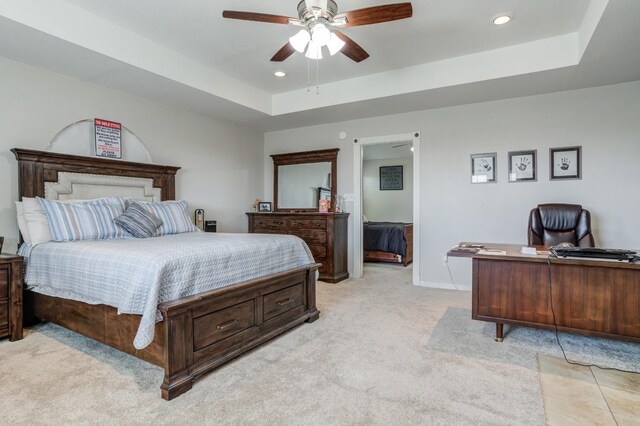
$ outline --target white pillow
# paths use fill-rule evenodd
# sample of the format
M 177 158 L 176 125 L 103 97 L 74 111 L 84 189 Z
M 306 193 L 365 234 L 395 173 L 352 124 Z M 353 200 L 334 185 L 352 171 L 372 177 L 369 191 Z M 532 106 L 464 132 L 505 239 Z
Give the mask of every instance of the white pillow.
M 34 198 L 23 197 L 22 203 L 22 207 L 28 235 L 32 244 L 37 244 L 43 242 L 47 242 L 52 240 L 48 220 L 44 210 L 38 201 Z
M 17 218 L 18 225 L 23 241 L 30 244 L 31 242 L 26 222 L 24 215 L 23 206 L 22 202 L 16 201 L 15 206 L 16 204 Z

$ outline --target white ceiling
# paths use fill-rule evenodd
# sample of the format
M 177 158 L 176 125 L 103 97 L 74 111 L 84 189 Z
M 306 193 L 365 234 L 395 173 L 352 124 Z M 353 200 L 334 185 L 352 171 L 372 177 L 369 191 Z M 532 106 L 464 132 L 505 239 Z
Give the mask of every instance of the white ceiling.
M 640 0 L 413 0 L 414 17 L 406 20 L 342 30 L 372 54 L 370 58 L 358 64 L 339 54 L 319 62 L 320 94 L 306 92 L 307 60 L 297 53 L 281 64 L 270 63 L 269 59 L 297 29 L 291 26 L 222 19 L 221 12 L 227 9 L 296 16 L 296 0 L 263 1 L 199 0 L 180 2 L 165 0 L 9 0 L 0 2 L 0 56 L 220 118 L 265 131 L 518 96 L 630 81 L 640 79 Z M 382 0 L 337 0 L 341 12 L 390 2 Z M 491 25 L 491 18 L 501 12 L 512 12 L 516 19 L 502 28 Z M 286 71 L 288 76 L 280 80 L 272 75 L 277 68 Z
M 409 19 L 387 23 L 343 29 L 344 33 L 351 37 L 370 53 L 370 58 L 358 64 L 341 55 L 326 57 L 320 63 L 320 81 L 326 83 L 400 68 L 570 33 L 577 31 L 585 13 L 588 0 L 484 0 L 480 1 L 458 0 L 418 0 L 413 2 L 414 16 Z M 303 54 L 296 54 L 281 64 L 270 63 L 269 59 L 300 29 L 293 26 L 223 19 L 221 15 L 223 10 L 240 10 L 296 17 L 297 0 L 275 1 L 253 0 L 191 0 L 184 2 L 149 0 L 66 0 L 91 13 L 107 19 L 138 34 L 271 93 L 278 93 L 307 87 L 307 61 Z M 337 0 L 339 12 L 395 2 L 387 0 Z M 498 13 L 514 10 L 517 14 L 515 24 L 499 27 L 491 24 L 491 18 Z M 284 70 L 288 74 L 287 78 L 279 79 L 272 74 L 276 70 Z

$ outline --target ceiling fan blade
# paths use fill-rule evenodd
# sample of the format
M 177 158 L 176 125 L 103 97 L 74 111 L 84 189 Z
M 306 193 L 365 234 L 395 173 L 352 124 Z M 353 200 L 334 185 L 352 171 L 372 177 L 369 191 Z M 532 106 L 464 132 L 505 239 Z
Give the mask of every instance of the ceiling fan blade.
M 295 50 L 293 46 L 288 42 L 271 58 L 271 61 L 276 62 L 281 62 L 285 60 L 295 52 Z
M 340 52 L 349 58 L 358 63 L 368 58 L 369 54 L 365 50 L 349 37 L 339 31 L 334 29 L 333 33 L 343 41 L 345 42 L 345 46 L 342 48 Z
M 390 4 L 360 9 L 347 12 L 336 15 L 333 20 L 334 24 L 340 27 L 349 27 L 367 25 L 403 19 L 411 17 L 413 13 L 412 5 L 409 1 L 405 3 Z M 346 23 L 341 23 L 346 17 Z
M 392 148 L 397 148 L 402 147 L 408 145 L 408 143 L 405 143 L 401 144 L 392 146 Z
M 224 18 L 241 20 L 261 22 L 269 23 L 284 24 L 288 24 L 292 21 L 300 21 L 296 18 L 292 18 L 278 15 L 274 15 L 250 12 L 234 11 L 230 11 L 226 10 L 221 14 Z

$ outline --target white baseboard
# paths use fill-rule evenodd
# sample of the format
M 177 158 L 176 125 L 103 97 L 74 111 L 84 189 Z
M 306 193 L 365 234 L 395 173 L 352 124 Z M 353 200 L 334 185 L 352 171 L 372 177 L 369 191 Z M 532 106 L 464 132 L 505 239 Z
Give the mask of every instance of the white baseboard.
M 441 283 L 425 281 L 420 281 L 418 286 L 423 287 L 454 290 L 465 291 L 471 291 L 472 288 L 470 284 L 466 285 L 460 284 L 454 285 L 450 283 Z

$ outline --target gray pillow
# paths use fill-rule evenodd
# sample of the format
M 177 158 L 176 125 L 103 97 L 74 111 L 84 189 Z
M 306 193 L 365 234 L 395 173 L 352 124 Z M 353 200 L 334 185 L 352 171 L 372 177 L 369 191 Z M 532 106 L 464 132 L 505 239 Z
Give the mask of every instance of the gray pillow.
M 113 221 L 136 238 L 147 238 L 156 235 L 156 230 L 163 222 L 154 214 L 148 211 L 135 203 L 131 203 L 127 209 Z

